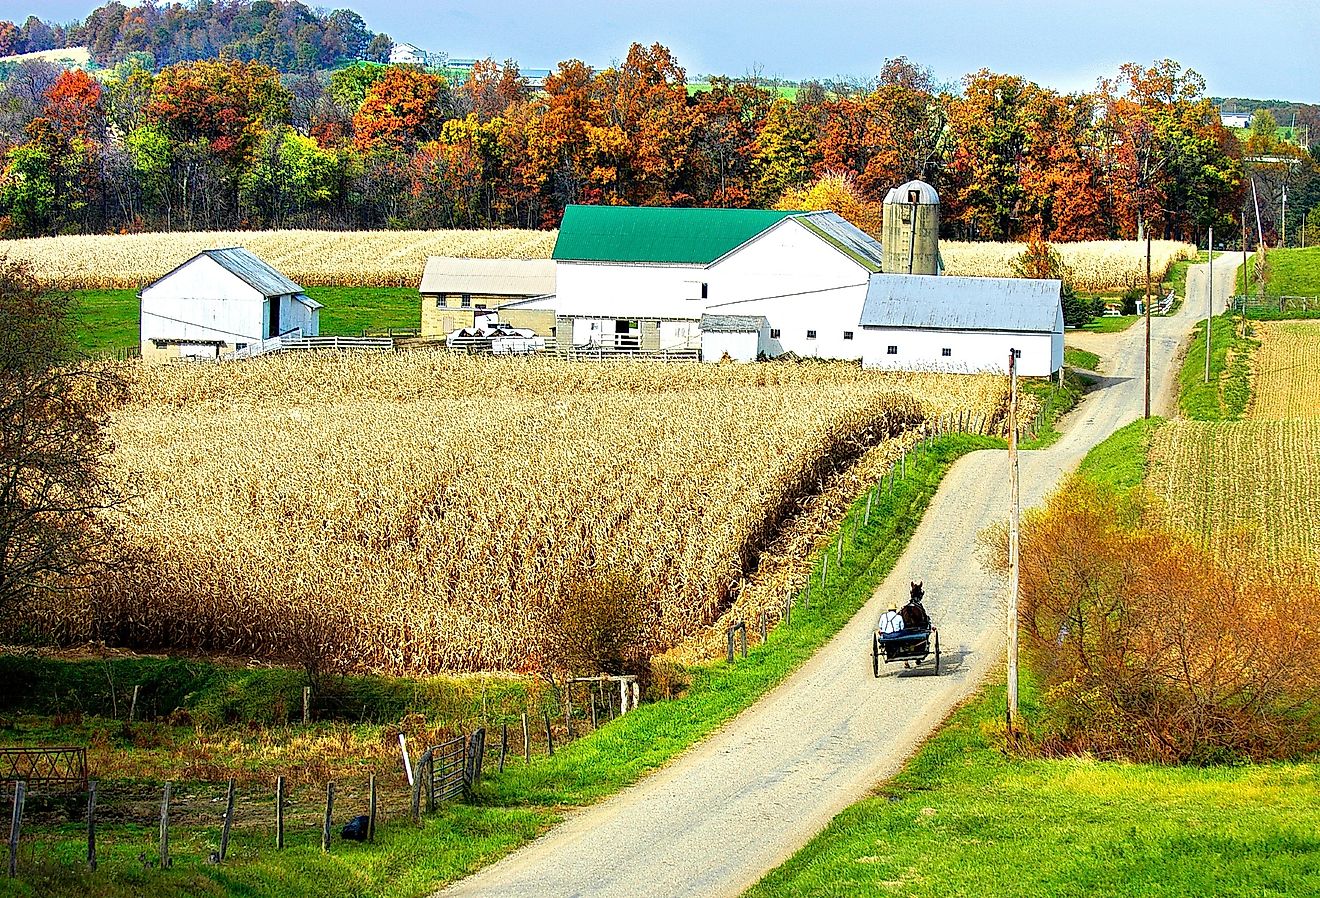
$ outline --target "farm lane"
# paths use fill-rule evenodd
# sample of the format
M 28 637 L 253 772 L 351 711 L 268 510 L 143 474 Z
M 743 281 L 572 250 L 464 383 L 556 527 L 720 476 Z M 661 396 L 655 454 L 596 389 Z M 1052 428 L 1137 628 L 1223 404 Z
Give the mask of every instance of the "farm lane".
M 1007 518 L 1008 488 L 1006 453 L 984 450 L 964 457 L 950 470 L 903 557 L 863 609 L 806 664 L 755 705 L 664 768 L 599 804 L 574 813 L 543 837 L 441 892 L 443 896 L 731 896 L 740 894 L 818 833 L 836 814 L 897 771 L 914 750 L 1002 659 L 1004 628 L 1004 578 L 985 572 L 976 556 L 977 535 L 988 525 Z M 1107 378 L 1065 422 L 1063 438 L 1048 450 L 1022 453 L 1023 507 L 1039 503 L 1094 444 L 1141 414 L 1144 327 L 1136 326 L 1115 336 L 1108 352 Z M 948 664 L 937 678 L 926 669 L 883 671 L 879 680 L 872 677 L 869 647 L 873 624 L 883 610 L 906 599 L 909 579 L 925 581 L 928 609 L 939 628 Z M 1176 378 L 1178 349 L 1205 310 L 1202 264 L 1189 273 L 1188 302 L 1172 317 L 1153 320 L 1153 395 L 1166 407 Z M 1215 285 L 1227 285 L 1237 263 L 1230 254 L 1215 261 Z M 1216 290 L 1220 310 L 1229 291 Z

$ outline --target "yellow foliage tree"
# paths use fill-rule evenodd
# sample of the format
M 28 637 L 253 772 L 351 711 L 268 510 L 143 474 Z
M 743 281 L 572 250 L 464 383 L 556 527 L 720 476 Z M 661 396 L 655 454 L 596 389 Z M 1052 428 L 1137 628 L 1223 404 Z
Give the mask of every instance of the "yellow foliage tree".
M 804 188 L 786 190 L 775 205 L 778 210 L 833 211 L 867 233 L 879 238 L 883 227 L 882 204 L 863 198 L 851 174 L 826 173 Z

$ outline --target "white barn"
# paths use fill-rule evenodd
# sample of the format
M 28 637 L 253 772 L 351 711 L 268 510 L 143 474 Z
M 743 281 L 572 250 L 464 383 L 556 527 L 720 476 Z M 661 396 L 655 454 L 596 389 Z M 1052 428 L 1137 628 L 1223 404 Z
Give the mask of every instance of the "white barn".
M 834 213 L 725 209 L 569 206 L 554 251 L 556 293 L 501 308 L 527 315 L 538 309 L 548 316 L 538 329 L 561 354 L 594 357 L 620 353 L 696 356 L 715 363 L 724 358 L 747 361 L 786 354 L 862 362 L 869 367 L 967 372 L 1006 369 L 1009 348 L 1021 351 L 1023 374 L 1047 376 L 1062 366 L 1063 322 L 1059 282 L 886 273 L 883 244 Z M 890 217 L 902 255 L 920 252 L 932 271 L 939 271 L 937 228 L 938 197 L 930 186 L 914 182 L 915 202 L 898 205 Z
M 1056 280 L 898 275 L 880 275 L 872 277 L 860 317 L 863 367 L 887 370 L 927 370 L 1007 373 L 1010 350 L 1016 355 L 1018 372 L 1024 376 L 1050 376 L 1063 365 L 1064 325 L 1060 300 L 1061 281 Z
M 205 250 L 140 291 L 142 356 L 145 361 L 157 362 L 181 359 L 215 359 L 233 351 L 295 331 L 304 336 L 318 336 L 321 304 L 307 297 L 301 287 L 243 247 Z

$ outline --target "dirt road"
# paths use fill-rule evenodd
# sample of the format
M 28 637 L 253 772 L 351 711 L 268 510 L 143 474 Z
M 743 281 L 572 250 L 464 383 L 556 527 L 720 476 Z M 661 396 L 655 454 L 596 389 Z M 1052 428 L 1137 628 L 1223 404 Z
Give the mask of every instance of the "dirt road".
M 442 892 L 446 896 L 584 896 L 602 898 L 738 895 L 813 837 L 836 814 L 895 771 L 956 703 L 969 694 L 1000 659 L 1005 627 L 1003 579 L 985 572 L 975 556 L 976 535 L 987 525 L 1007 518 L 1007 459 L 1002 451 L 983 451 L 964 457 L 951 469 L 901 561 L 864 608 L 816 656 L 762 700 L 668 766 L 610 799 L 576 813 L 537 841 Z M 1023 507 L 1038 503 L 1096 442 L 1142 414 L 1142 326 L 1112 336 L 1105 379 L 1068 420 L 1064 437 L 1050 450 L 1022 453 Z M 876 618 L 890 603 L 905 600 L 910 580 L 925 580 L 928 608 L 941 631 L 947 665 L 937 678 L 925 670 L 889 671 L 875 680 L 870 669 L 870 637 Z M 1174 317 L 1154 320 L 1152 366 L 1157 408 L 1168 405 L 1178 347 L 1205 309 L 1202 265 L 1189 278 L 1188 301 Z M 1216 262 L 1215 285 L 1225 284 L 1240 257 L 1229 256 Z

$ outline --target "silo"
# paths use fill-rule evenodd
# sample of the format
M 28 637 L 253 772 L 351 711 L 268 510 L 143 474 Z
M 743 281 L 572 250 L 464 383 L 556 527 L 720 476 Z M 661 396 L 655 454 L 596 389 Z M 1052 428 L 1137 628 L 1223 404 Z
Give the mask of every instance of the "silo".
M 932 186 L 920 180 L 912 180 L 889 191 L 883 204 L 883 264 L 885 273 L 933 275 L 939 274 L 939 196 Z

